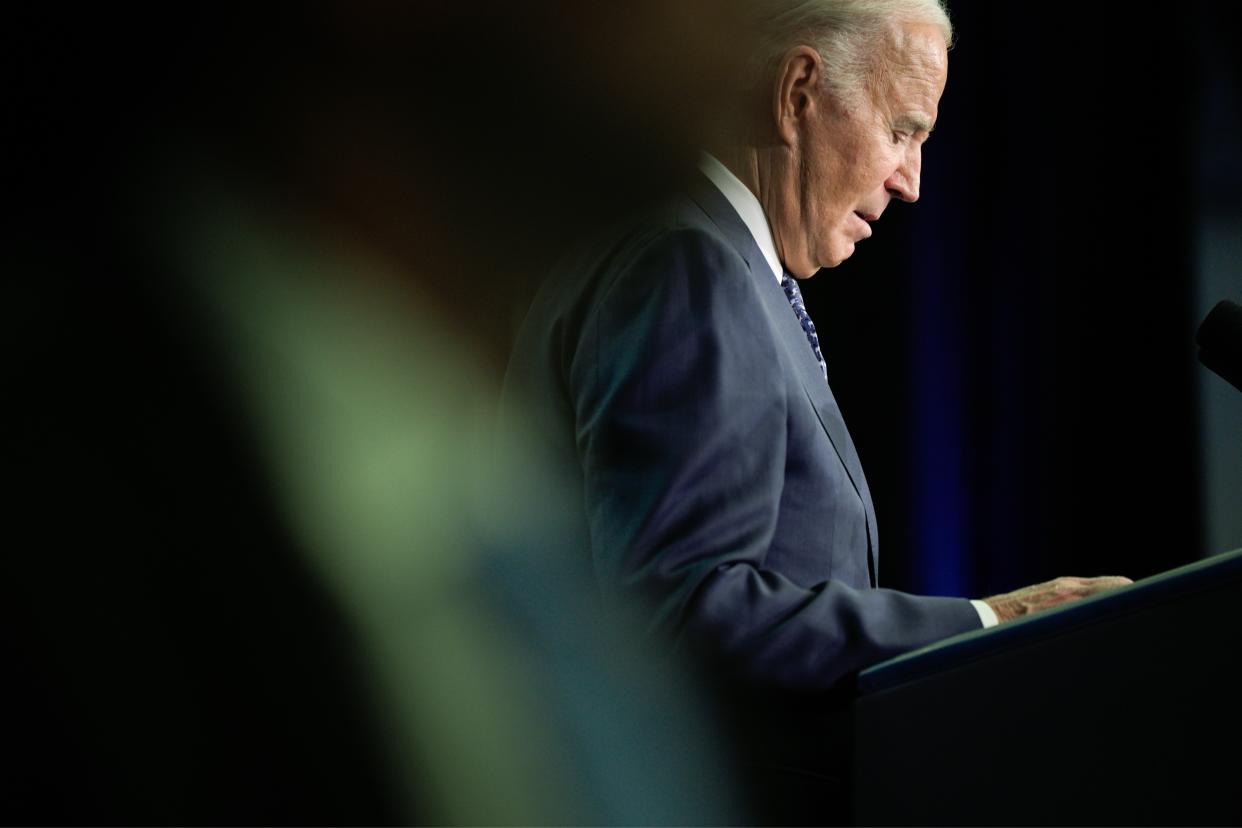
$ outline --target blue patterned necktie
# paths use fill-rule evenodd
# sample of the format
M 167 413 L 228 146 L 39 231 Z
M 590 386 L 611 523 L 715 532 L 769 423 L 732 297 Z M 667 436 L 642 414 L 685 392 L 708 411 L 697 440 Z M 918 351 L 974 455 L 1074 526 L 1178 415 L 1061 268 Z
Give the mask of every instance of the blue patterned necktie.
M 812 350 L 824 376 L 827 381 L 826 364 L 822 355 L 815 326 L 806 310 L 799 286 L 794 278 L 786 270 L 781 277 L 781 285 L 808 340 Z

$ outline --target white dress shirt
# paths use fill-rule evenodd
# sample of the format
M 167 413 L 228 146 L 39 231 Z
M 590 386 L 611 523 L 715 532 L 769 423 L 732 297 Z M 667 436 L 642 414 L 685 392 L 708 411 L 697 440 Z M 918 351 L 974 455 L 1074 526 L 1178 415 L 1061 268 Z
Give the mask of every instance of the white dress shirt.
M 700 154 L 699 169 L 720 191 L 743 221 L 771 269 L 778 283 L 782 280 L 783 271 L 766 215 L 758 199 L 744 183 L 717 159 L 709 153 L 704 152 Z M 971 603 L 979 616 L 984 629 L 998 625 L 999 620 L 994 611 L 985 601 L 971 599 Z

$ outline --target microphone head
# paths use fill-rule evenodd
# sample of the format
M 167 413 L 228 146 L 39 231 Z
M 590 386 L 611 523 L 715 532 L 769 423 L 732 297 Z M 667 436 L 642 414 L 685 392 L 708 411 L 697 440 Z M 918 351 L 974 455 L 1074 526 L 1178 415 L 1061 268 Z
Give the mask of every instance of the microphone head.
M 1199 326 L 1194 339 L 1200 347 L 1199 361 L 1242 391 L 1242 305 L 1223 299 L 1211 311 Z

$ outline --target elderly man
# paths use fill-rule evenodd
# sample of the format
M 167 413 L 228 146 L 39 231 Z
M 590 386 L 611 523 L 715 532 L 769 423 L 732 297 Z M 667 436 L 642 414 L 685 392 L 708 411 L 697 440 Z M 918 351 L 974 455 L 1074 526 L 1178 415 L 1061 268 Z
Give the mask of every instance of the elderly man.
M 815 330 L 796 282 L 846 261 L 895 197 L 913 203 L 919 196 L 922 146 L 932 131 L 946 78 L 950 23 L 938 0 L 788 0 L 765 3 L 756 23 L 762 45 L 751 118 L 743 130 L 702 157 L 700 177 L 667 208 L 586 246 L 563 261 L 539 294 L 518 340 L 508 376 L 508 392 L 546 403 L 538 425 L 548 447 L 580 475 L 584 508 L 579 528 L 605 601 L 628 604 L 645 599 L 651 627 L 688 640 L 743 686 L 804 694 L 830 690 L 847 674 L 912 648 L 1125 583 L 1121 578 L 1066 578 L 985 600 L 916 596 L 879 588 L 876 519 L 864 471 L 829 385 Z

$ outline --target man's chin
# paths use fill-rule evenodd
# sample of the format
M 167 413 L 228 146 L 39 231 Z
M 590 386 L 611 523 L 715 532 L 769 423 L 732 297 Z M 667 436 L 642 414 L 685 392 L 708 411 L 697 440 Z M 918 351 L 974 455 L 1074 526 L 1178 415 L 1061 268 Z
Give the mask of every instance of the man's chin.
M 821 270 L 835 268 L 855 253 L 855 242 L 846 240 L 828 251 L 824 261 L 811 261 L 809 256 L 806 261 L 797 263 L 783 262 L 785 269 L 796 278 L 801 279 L 811 278 Z
M 820 264 L 821 269 L 835 268 L 853 255 L 855 251 L 855 244 L 852 242 L 846 242 L 841 250 L 836 250 L 832 251 L 832 257 L 827 261 Z

